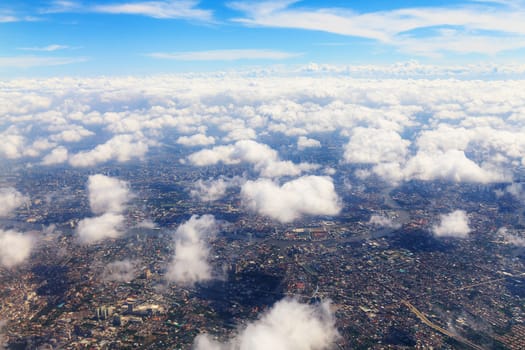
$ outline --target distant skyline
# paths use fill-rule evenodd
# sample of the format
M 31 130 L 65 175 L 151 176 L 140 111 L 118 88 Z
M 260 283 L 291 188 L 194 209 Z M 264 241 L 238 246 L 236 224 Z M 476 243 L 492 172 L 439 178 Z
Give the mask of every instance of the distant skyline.
M 134 1 L 130 0 L 84 1 L 7 0 L 0 3 L 0 77 L 83 76 L 114 75 L 136 75 L 240 69 L 255 67 L 306 65 L 310 63 L 338 65 L 390 64 L 415 60 L 427 64 L 444 65 L 489 63 L 494 64 L 521 64 L 525 56 L 525 2 L 501 0 L 455 1 L 423 1 L 413 0 L 392 2 L 383 0 L 366 1 L 292 1 L 204 1 L 182 0 Z

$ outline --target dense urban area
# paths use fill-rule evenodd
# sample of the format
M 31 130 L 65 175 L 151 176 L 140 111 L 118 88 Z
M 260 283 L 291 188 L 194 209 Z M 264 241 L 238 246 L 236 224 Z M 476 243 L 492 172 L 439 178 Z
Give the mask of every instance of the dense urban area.
M 294 220 L 276 220 L 246 209 L 237 187 L 228 188 L 223 198 L 204 200 L 194 195 L 200 179 L 226 178 L 247 181 L 255 176 L 251 167 L 217 165 L 195 167 L 180 161 L 186 155 L 177 145 L 155 149 L 146 160 L 117 164 L 110 163 L 88 168 L 74 168 L 64 165 L 27 167 L 23 160 L 3 163 L 0 187 L 15 187 L 30 198 L 12 217 L 2 219 L 2 228 L 32 233 L 38 237 L 39 249 L 34 249 L 28 262 L 12 267 L 0 267 L 0 310 L 4 347 L 11 349 L 190 349 L 198 334 L 207 334 L 211 339 L 226 341 L 282 299 L 331 309 L 338 335 L 334 346 L 339 349 L 523 349 L 525 345 L 525 265 L 523 204 L 506 190 L 507 184 L 486 184 L 412 180 L 393 186 L 372 177 L 359 179 L 359 166 L 339 164 L 342 139 L 318 137 L 324 145 L 301 153 L 286 149 L 288 141 L 271 140 L 271 146 L 298 162 L 314 160 L 327 168 L 337 168 L 333 175 L 335 188 L 340 197 L 342 209 L 339 215 L 303 216 Z M 75 234 L 81 220 L 92 215 L 87 187 L 88 179 L 96 174 L 125 181 L 132 195 L 125 212 L 125 234 L 89 244 L 79 241 Z M 167 278 L 169 262 L 174 254 L 177 228 L 193 216 L 201 218 L 211 214 L 218 223 L 216 233 L 203 238 L 214 278 L 187 283 Z M 458 209 L 467 212 L 470 232 L 467 238 L 439 237 L 431 231 L 439 224 L 440 216 Z

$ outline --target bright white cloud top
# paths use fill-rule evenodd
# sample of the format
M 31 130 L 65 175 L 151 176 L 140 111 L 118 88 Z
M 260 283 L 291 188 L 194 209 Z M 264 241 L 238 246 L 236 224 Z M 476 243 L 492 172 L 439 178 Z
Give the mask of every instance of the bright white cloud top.
M 175 244 L 175 253 L 166 273 L 166 280 L 184 285 L 192 285 L 198 282 L 203 282 L 213 279 L 213 274 L 212 267 L 209 262 L 209 255 L 210 249 L 207 240 L 212 237 L 217 233 L 218 227 L 217 223 L 213 215 L 204 215 L 200 217 L 194 215 L 190 219 L 179 226 L 174 234 Z
M 495 182 L 512 182 L 515 169 L 525 163 L 525 89 L 523 81 L 505 81 L 370 79 L 352 79 L 338 73 L 308 76 L 301 73 L 291 76 L 274 72 L 258 77 L 255 84 L 252 77 L 237 73 L 202 76 L 164 76 L 145 78 L 121 78 L 22 80 L 5 81 L 0 86 L 0 119 L 7 127 L 1 131 L 0 157 L 7 160 L 23 159 L 35 163 L 89 168 L 111 162 L 144 161 L 151 151 L 163 146 L 166 138 L 189 148 L 184 159 L 188 164 L 200 167 L 247 164 L 262 177 L 273 178 L 318 174 L 319 164 L 287 160 L 287 154 L 262 141 L 264 136 L 296 138 L 299 153 L 318 145 L 319 135 L 328 135 L 340 139 L 341 162 L 362 167 L 361 175 L 373 176 L 395 185 L 410 180 L 490 183 Z M 436 72 L 436 68 L 417 66 L 403 67 L 408 72 Z M 34 127 L 41 131 L 37 136 L 29 131 Z M 390 70 L 401 72 L 402 67 L 391 66 Z
M 5 231 L 0 229 L 0 265 L 8 268 L 20 264 L 26 260 L 30 255 L 36 241 L 30 235 L 10 230 Z
M 122 230 L 124 222 L 124 216 L 119 214 L 111 213 L 107 213 L 95 217 L 82 219 L 77 225 L 76 232 L 81 243 L 90 244 L 99 242 L 105 239 L 112 239 L 121 237 L 123 233 Z
M 281 222 L 291 222 L 299 218 L 304 215 L 328 215 L 333 216 L 338 214 L 341 209 L 341 202 L 336 192 L 331 178 L 323 176 L 304 176 L 280 185 L 268 179 L 262 179 L 255 181 L 247 181 L 242 187 L 241 192 L 241 196 L 245 206 L 250 210 L 259 214 L 268 216 Z
M 124 211 L 126 203 L 130 200 L 131 194 L 129 190 L 129 186 L 127 182 L 100 174 L 89 176 L 88 183 L 88 194 L 90 207 L 93 213 L 98 214 L 107 212 L 120 213 Z
M 129 190 L 127 182 L 99 174 L 89 176 L 87 188 L 90 208 L 93 213 L 100 215 L 95 217 L 87 218 L 80 220 L 76 229 L 77 235 L 81 243 L 90 244 L 99 242 L 105 239 L 114 239 L 123 236 L 123 231 L 125 218 L 122 214 L 126 209 L 127 203 L 131 198 L 131 194 Z
M 259 319 L 250 323 L 227 343 L 219 343 L 207 335 L 199 335 L 194 341 L 194 350 L 262 350 L 271 349 L 304 350 L 327 350 L 332 348 L 339 335 L 335 326 L 335 318 L 330 308 L 330 303 L 326 302 L 318 305 L 303 304 L 291 299 L 285 299 L 278 302 Z
M 436 237 L 445 237 L 466 238 L 471 231 L 469 224 L 469 220 L 466 212 L 461 210 L 457 210 L 447 214 L 441 215 L 439 224 L 433 226 L 432 231 Z

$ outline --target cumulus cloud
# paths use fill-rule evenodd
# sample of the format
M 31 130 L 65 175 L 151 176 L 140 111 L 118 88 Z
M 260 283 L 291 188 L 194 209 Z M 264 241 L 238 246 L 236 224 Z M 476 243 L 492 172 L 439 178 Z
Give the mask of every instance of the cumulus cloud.
M 105 239 L 119 238 L 123 234 L 122 230 L 124 222 L 124 216 L 119 214 L 111 213 L 106 213 L 102 215 L 95 217 L 82 219 L 78 224 L 76 229 L 76 233 L 80 241 L 80 242 L 88 244 L 96 243 Z
M 0 211 L 0 217 L 5 217 L 9 216 L 18 208 L 29 201 L 29 197 L 22 194 L 13 187 L 6 187 L 4 188 L 0 188 L 0 204 L 1 202 Z
M 285 299 L 278 302 L 257 320 L 250 323 L 236 334 L 234 338 L 225 343 L 218 342 L 206 334 L 201 334 L 195 339 L 193 349 L 198 350 L 265 350 L 270 349 L 303 350 L 317 350 L 332 349 L 339 336 L 335 323 L 335 318 L 330 308 L 330 303 L 326 302 L 316 305 L 306 305 L 292 299 Z
M 401 228 L 401 224 L 388 217 L 374 214 L 375 215 L 372 215 L 369 221 L 370 224 L 375 226 L 382 227 L 397 229 Z
M 344 158 L 347 163 L 370 163 L 372 164 L 384 162 L 403 162 L 406 156 L 408 147 L 410 142 L 401 138 L 397 132 L 390 130 L 358 127 L 353 130 L 350 142 L 345 146 Z
M 318 140 L 310 138 L 304 136 L 300 136 L 297 141 L 297 147 L 299 150 L 303 150 L 307 148 L 316 148 L 321 147 L 321 143 Z
M 210 145 L 215 143 L 215 138 L 211 136 L 207 136 L 204 134 L 194 134 L 196 135 L 188 136 L 182 136 L 178 138 L 176 142 L 181 145 L 193 147 L 194 146 L 205 146 Z
M 466 157 L 465 152 L 458 150 L 449 150 L 445 152 L 431 153 L 419 153 L 409 160 L 404 170 L 404 175 L 406 179 L 432 180 L 439 179 L 443 179 L 458 182 L 477 182 L 484 183 L 509 181 L 509 177 L 507 173 L 501 169 L 490 166 L 483 167 Z
M 46 151 L 56 146 L 56 143 L 51 142 L 48 140 L 44 138 L 38 138 L 30 145 L 26 147 L 25 148 L 23 152 L 23 156 L 32 157 L 36 157 L 40 155 L 43 151 Z
M 95 214 L 99 214 L 108 212 L 117 213 L 122 213 L 125 209 L 125 205 L 131 199 L 131 194 L 129 190 L 129 186 L 127 182 L 100 174 L 89 176 L 88 183 L 88 194 L 91 211 Z
M 30 235 L 10 230 L 0 230 L 0 264 L 5 267 L 9 268 L 22 263 L 29 257 L 35 243 L 34 239 Z
M 210 249 L 207 242 L 208 237 L 215 235 L 218 229 L 217 223 L 213 215 L 206 215 L 200 216 L 193 215 L 189 220 L 179 226 L 174 234 L 175 244 L 175 253 L 166 273 L 166 280 L 186 285 L 192 285 L 196 283 L 213 279 L 212 270 L 208 260 Z
M 197 166 L 201 166 L 212 165 L 220 163 L 229 164 L 238 164 L 242 162 L 250 163 L 254 165 L 254 169 L 260 172 L 262 176 L 269 177 L 292 176 L 297 176 L 304 172 L 317 169 L 319 166 L 315 164 L 305 163 L 296 164 L 290 161 L 282 161 L 279 157 L 278 152 L 267 145 L 251 140 L 241 140 L 232 145 L 221 146 L 217 146 L 211 149 L 207 149 L 196 152 L 188 156 L 190 163 Z
M 106 281 L 129 282 L 134 279 L 137 275 L 137 261 L 134 261 L 127 259 L 121 260 L 114 261 L 106 265 L 103 274 L 102 278 Z
M 121 213 L 125 211 L 127 203 L 131 197 L 127 182 L 99 174 L 89 176 L 88 183 L 88 194 L 91 211 L 95 214 L 101 214 L 100 216 L 84 219 L 79 221 L 76 232 L 80 242 L 87 244 L 95 243 L 108 238 L 117 238 L 123 235 L 124 222 L 125 218 Z
M 447 237 L 466 238 L 471 231 L 469 224 L 469 220 L 466 212 L 461 210 L 457 210 L 447 214 L 441 215 L 439 224 L 432 227 L 432 231 L 435 236 L 440 237 Z
M 357 164 L 361 175 L 378 177 L 394 184 L 415 179 L 426 181 L 441 180 L 463 182 L 511 182 L 519 166 L 525 165 L 525 114 L 523 80 L 490 81 L 405 79 L 363 80 L 347 78 L 359 72 L 371 77 L 376 72 L 396 77 L 426 77 L 438 75 L 468 77 L 468 72 L 505 72 L 506 76 L 525 71 L 523 67 L 489 66 L 436 67 L 406 62 L 389 66 L 344 67 L 339 73 L 328 74 L 337 68 L 310 64 L 308 70 L 282 71 L 275 69 L 229 73 L 114 78 L 17 80 L 3 82 L 0 91 L 0 122 L 8 127 L 0 131 L 0 157 L 10 159 L 28 158 L 43 155 L 42 164 L 57 164 L 66 158 L 71 166 L 86 167 L 112 161 L 120 162 L 144 158 L 151 147 L 162 146 L 161 139 L 169 137 L 190 145 L 211 142 L 206 130 L 214 130 L 214 140 L 227 143 L 192 153 L 186 159 L 188 164 L 203 166 L 221 163 L 231 165 L 247 162 L 264 177 L 299 176 L 317 169 L 317 165 L 287 160 L 263 140 L 276 140 L 284 135 L 298 139 L 298 148 L 316 135 L 323 135 L 329 155 L 342 154 L 342 163 Z M 107 141 L 97 144 L 99 138 L 89 137 L 96 131 L 99 137 L 108 137 Z M 69 148 L 66 156 L 65 143 L 83 141 Z M 348 143 L 340 147 L 340 136 L 348 137 Z M 320 158 L 323 168 L 331 164 Z
M 121 162 L 125 162 L 135 158 L 142 159 L 149 149 L 148 143 L 143 140 L 135 140 L 135 136 L 126 134 L 115 136 L 105 143 L 97 146 L 91 150 L 78 153 L 71 156 L 68 162 L 75 167 L 88 167 L 114 160 Z
M 65 147 L 61 146 L 54 148 L 51 152 L 42 159 L 42 164 L 45 165 L 51 165 L 60 164 L 66 162 L 68 158 L 68 151 Z
M 268 216 L 281 222 L 290 222 L 304 215 L 337 215 L 341 209 L 341 201 L 336 192 L 331 178 L 326 176 L 304 176 L 299 178 L 285 183 L 281 186 L 275 182 L 268 179 L 261 179 L 254 181 L 248 181 L 241 187 L 241 195 L 244 206 L 250 210 L 259 214 Z
M 75 125 L 59 125 L 61 126 L 51 128 L 51 131 L 55 131 L 55 129 L 64 129 L 59 132 L 55 134 L 50 135 L 50 140 L 57 142 L 65 142 L 69 143 L 81 141 L 83 139 L 94 134 L 92 131 L 88 130 L 81 126 Z
M 190 195 L 195 198 L 197 198 L 202 201 L 215 201 L 222 198 L 226 195 L 228 189 L 234 187 L 238 186 L 245 181 L 243 178 L 235 176 L 237 177 L 229 178 L 221 177 L 217 179 L 205 180 L 200 179 L 196 182 L 190 192 Z
M 3 140 L 0 144 L 0 156 L 10 159 L 14 159 L 22 157 L 25 146 L 26 140 L 24 136 L 20 134 L 20 132 L 15 128 L 11 127 L 6 130 L 0 133 L 0 138 Z

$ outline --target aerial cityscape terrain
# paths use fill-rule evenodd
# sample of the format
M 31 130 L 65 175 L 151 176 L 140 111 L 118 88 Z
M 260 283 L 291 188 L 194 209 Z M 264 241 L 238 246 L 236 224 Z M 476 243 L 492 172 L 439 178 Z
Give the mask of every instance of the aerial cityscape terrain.
M 298 1 L 239 1 L 221 4 L 204 1 L 25 1 L 0 3 L 0 77 L 0 349 L 171 349 L 220 350 L 440 349 L 525 349 L 525 66 L 523 62 L 525 6 L 521 1 L 452 1 L 444 5 L 405 1 L 399 4 Z

